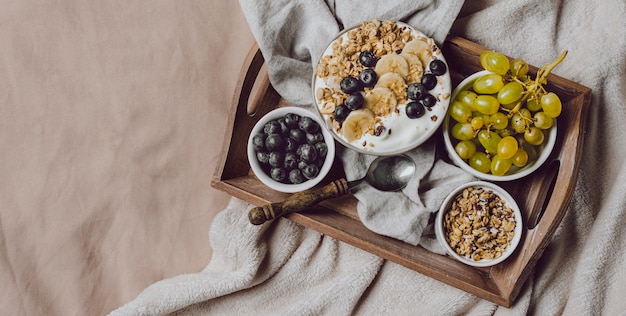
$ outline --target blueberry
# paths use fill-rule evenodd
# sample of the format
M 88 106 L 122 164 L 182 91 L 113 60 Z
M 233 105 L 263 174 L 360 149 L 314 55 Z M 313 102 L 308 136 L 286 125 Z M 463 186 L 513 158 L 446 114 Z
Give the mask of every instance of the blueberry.
M 284 162 L 284 155 L 280 152 L 270 152 L 269 155 L 269 159 L 268 161 L 270 165 L 271 166 L 276 168 L 277 167 L 282 167 Z
M 320 132 L 313 134 L 307 133 L 306 135 L 307 141 L 309 144 L 314 145 L 317 143 L 322 142 L 324 141 L 324 137 L 322 133 Z
M 298 125 L 300 129 L 307 133 L 317 133 L 320 129 L 320 127 L 318 123 L 311 118 L 309 117 L 301 117 L 301 118 Z
M 281 131 L 280 123 L 276 120 L 274 120 L 267 122 L 264 126 L 264 133 L 268 135 L 275 134 L 279 134 Z
M 437 76 L 439 76 L 445 74 L 447 70 L 447 66 L 446 65 L 442 60 L 437 59 L 432 61 L 429 64 L 429 68 L 432 73 Z
M 300 128 L 294 128 L 289 131 L 289 137 L 295 141 L 299 144 L 305 142 L 306 140 L 306 136 L 304 131 L 299 129 Z
M 285 154 L 284 163 L 283 162 L 284 169 L 288 171 L 293 169 L 297 168 L 298 164 L 298 158 L 296 154 L 292 152 L 289 152 Z
M 407 104 L 405 109 L 407 117 L 408 117 L 412 119 L 418 118 L 424 115 L 425 114 L 425 110 L 423 105 L 422 104 L 418 102 L 412 101 Z
M 269 153 L 265 152 L 257 152 L 257 160 L 262 164 L 268 164 L 269 162 Z
M 361 90 L 361 85 L 359 80 L 353 77 L 349 76 L 342 79 L 340 83 L 340 87 L 341 91 L 347 94 L 351 94 Z
M 300 144 L 290 137 L 289 137 L 285 139 L 285 151 L 288 152 L 294 152 L 296 151 Z
M 257 134 L 253 136 L 253 141 L 252 139 L 253 146 L 256 151 L 264 151 L 266 150 L 265 145 L 266 135 L 263 133 L 257 133 Z
M 319 142 L 315 144 L 315 148 L 317 149 L 318 153 L 318 158 L 325 158 L 327 154 L 328 150 L 328 148 L 325 142 Z M 322 160 L 323 162 L 323 159 L 319 159 Z
M 363 107 L 365 101 L 364 100 L 363 94 L 359 92 L 349 95 L 345 101 L 345 106 L 349 108 L 351 110 L 357 110 Z
M 318 155 L 317 149 L 312 145 L 305 143 L 300 146 L 297 151 L 297 154 L 300 156 L 301 160 L 308 162 L 312 162 L 316 160 Z
M 297 127 L 300 117 L 298 114 L 292 113 L 287 113 L 286 115 L 285 113 L 284 120 L 285 124 L 290 128 L 294 128 Z
M 364 87 L 373 87 L 376 83 L 378 78 L 376 73 L 374 69 L 368 68 L 362 70 L 359 74 L 359 79 Z
M 308 163 L 302 160 L 301 159 L 298 163 L 298 169 L 302 170 L 302 169 L 306 168 L 307 165 L 308 167 Z
M 340 105 L 336 107 L 334 113 L 334 118 L 337 122 L 341 123 L 346 119 L 348 115 L 351 111 L 344 105 Z
M 416 101 L 422 98 L 427 92 L 427 91 L 424 86 L 420 83 L 411 83 L 407 88 L 407 98 Z
M 429 93 L 427 93 L 423 98 L 418 101 L 423 104 L 423 106 L 428 108 L 432 107 L 436 105 L 437 101 L 436 97 Z
M 285 182 L 285 181 L 287 177 L 286 171 L 282 168 L 277 167 L 270 169 L 270 175 L 273 180 L 280 182 Z
M 289 129 L 289 128 L 285 122 L 284 120 L 284 116 L 283 118 L 280 118 L 277 120 L 280 126 L 280 132 L 281 134 L 286 135 L 288 133 Z
M 364 51 L 359 54 L 359 60 L 362 65 L 366 67 L 374 67 L 376 64 L 378 60 L 374 52 L 370 51 Z
M 285 145 L 285 142 L 283 138 L 278 134 L 271 134 L 269 135 L 268 135 L 265 141 L 265 147 L 270 151 L 276 151 L 283 150 Z
M 301 170 L 299 169 L 294 169 L 289 172 L 289 181 L 293 184 L 298 184 L 302 183 L 306 180 L 302 174 Z
M 421 83 L 427 91 L 428 90 L 432 90 L 437 84 L 437 78 L 434 74 L 430 73 L 426 73 L 428 74 L 424 74 L 421 79 Z
M 308 179 L 312 179 L 316 177 L 319 173 L 319 168 L 317 165 L 313 164 L 309 164 L 302 168 L 301 171 L 304 177 Z

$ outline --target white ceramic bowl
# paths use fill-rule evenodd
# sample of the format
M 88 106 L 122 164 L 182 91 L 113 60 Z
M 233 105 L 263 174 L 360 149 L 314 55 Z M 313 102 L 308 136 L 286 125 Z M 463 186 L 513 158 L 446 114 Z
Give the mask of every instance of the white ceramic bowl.
M 521 213 L 519 208 L 512 196 L 498 185 L 484 181 L 474 181 L 463 185 L 452 191 L 445 199 L 436 217 L 435 226 L 435 231 L 437 239 L 442 246 L 447 252 L 451 256 L 457 260 L 471 266 L 482 267 L 492 266 L 502 262 L 508 258 L 515 250 L 520 243 L 523 231 L 523 226 Z M 445 238 L 444 216 L 450 209 L 452 203 L 458 195 L 462 194 L 463 190 L 470 187 L 476 187 L 490 190 L 500 197 L 502 200 L 506 201 L 506 205 L 513 210 L 516 224 L 514 230 L 514 235 L 510 243 L 500 257 L 493 259 L 482 259 L 478 261 L 457 254 L 448 243 Z
M 471 167 L 468 163 L 458 156 L 454 148 L 458 141 L 452 138 L 450 134 L 451 124 L 450 120 L 454 120 L 447 113 L 443 125 L 443 136 L 447 152 L 449 157 L 453 163 L 469 173 L 482 180 L 497 181 L 510 181 L 522 178 L 536 171 L 549 157 L 555 145 L 557 136 L 557 129 L 556 118 L 553 127 L 544 131 L 545 137 L 544 143 L 539 146 L 537 159 L 533 162 L 531 161 L 522 168 L 512 166 L 506 174 L 502 176 L 495 175 L 478 171 Z M 463 80 L 454 90 L 452 94 L 451 101 L 455 100 L 458 94 L 463 91 L 471 89 L 474 81 L 483 76 L 491 72 L 484 70 L 475 73 Z
M 321 88 L 335 88 L 340 94 L 339 84 L 322 78 L 314 74 L 312 80 L 312 90 L 315 103 L 332 135 L 342 145 L 361 153 L 380 156 L 384 156 L 400 154 L 420 146 L 434 134 L 442 124 L 448 108 L 452 87 L 449 67 L 441 51 L 431 38 L 432 42 L 429 47 L 432 52 L 431 59 L 437 59 L 444 62 L 447 69 L 445 73 L 437 77 L 438 83 L 429 93 L 436 97 L 436 104 L 426 109 L 425 114 L 419 118 L 409 119 L 405 113 L 406 102 L 397 104 L 396 112 L 386 116 L 376 116 L 377 124 L 386 128 L 379 136 L 367 134 L 357 140 L 350 142 L 333 126 L 333 114 L 323 114 L 324 103 L 316 96 L 316 91 Z M 348 40 L 348 33 L 360 27 L 361 23 L 355 26 L 347 28 L 339 34 L 327 47 L 320 57 L 320 61 L 326 56 L 333 55 L 333 43 L 340 41 L 345 44 Z M 425 34 L 405 23 L 397 21 L 383 21 L 397 23 L 398 26 L 408 29 L 415 38 L 428 38 Z M 427 65 L 422 64 L 426 74 L 430 72 Z
M 335 143 L 333 137 L 327 129 L 318 114 L 305 108 L 291 106 L 275 108 L 262 117 L 254 126 L 248 139 L 247 148 L 248 161 L 254 173 L 262 183 L 277 191 L 291 193 L 297 192 L 309 189 L 316 185 L 327 175 L 331 168 L 334 160 L 335 152 Z M 324 141 L 327 147 L 327 153 L 322 166 L 319 169 L 318 175 L 314 178 L 310 179 L 298 184 L 285 183 L 274 180 L 263 168 L 257 157 L 257 153 L 253 144 L 253 137 L 258 133 L 262 132 L 266 123 L 284 116 L 288 113 L 293 113 L 303 117 L 309 117 L 320 125 L 320 131 L 324 137 Z

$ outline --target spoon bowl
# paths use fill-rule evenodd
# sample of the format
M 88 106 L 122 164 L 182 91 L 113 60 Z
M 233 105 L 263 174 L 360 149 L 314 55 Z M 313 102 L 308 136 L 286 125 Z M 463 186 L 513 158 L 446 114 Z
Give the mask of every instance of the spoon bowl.
M 381 191 L 397 191 L 403 189 L 408 183 L 415 172 L 416 166 L 414 161 L 406 155 L 398 155 L 396 156 L 381 156 L 372 161 L 364 177 L 360 179 L 352 181 L 348 181 L 344 178 L 332 182 L 320 188 L 315 188 L 295 193 L 283 201 L 269 204 L 251 209 L 248 215 L 250 222 L 256 226 L 285 214 L 299 211 L 316 204 L 324 200 L 341 196 L 350 192 L 350 189 L 364 182 Z
M 410 179 L 415 172 L 416 167 L 414 161 L 406 155 L 379 157 L 372 162 L 363 180 L 373 187 L 381 191 L 397 191 L 403 189 L 408 183 Z

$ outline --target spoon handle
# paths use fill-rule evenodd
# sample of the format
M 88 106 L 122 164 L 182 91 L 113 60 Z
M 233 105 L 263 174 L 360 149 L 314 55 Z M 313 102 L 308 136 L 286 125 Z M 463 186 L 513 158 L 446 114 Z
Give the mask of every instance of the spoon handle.
M 324 200 L 340 196 L 349 192 L 349 187 L 346 179 L 338 179 L 322 187 L 307 190 L 293 194 L 283 201 L 269 204 L 251 209 L 248 215 L 249 221 L 255 225 L 260 225 L 267 221 L 271 220 L 285 214 L 300 211 L 308 207 L 316 204 Z

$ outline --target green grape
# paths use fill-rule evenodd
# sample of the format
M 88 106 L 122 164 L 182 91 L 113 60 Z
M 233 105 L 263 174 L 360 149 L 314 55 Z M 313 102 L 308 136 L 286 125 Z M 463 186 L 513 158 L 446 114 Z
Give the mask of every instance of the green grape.
M 554 92 L 549 92 L 541 97 L 540 101 L 541 107 L 546 114 L 554 118 L 558 117 L 562 110 L 562 104 L 560 98 Z
M 454 101 L 451 105 L 449 111 L 451 117 L 458 122 L 469 122 L 471 119 L 472 115 L 472 111 L 469 107 L 465 106 L 462 102 L 458 101 Z
M 491 164 L 491 159 L 483 152 L 477 151 L 474 155 L 469 158 L 469 165 L 474 169 L 480 172 L 484 173 L 488 173 L 490 172 Z
M 468 159 L 476 153 L 476 145 L 473 141 L 469 140 L 465 140 L 458 142 L 455 147 L 455 150 L 459 157 L 465 160 Z
M 513 157 L 518 150 L 518 143 L 516 139 L 514 137 L 510 136 L 505 136 L 507 137 L 504 137 L 498 142 L 497 147 L 497 155 L 502 158 L 505 159 L 509 159 Z
M 498 112 L 500 105 L 496 98 L 490 95 L 478 95 L 474 102 L 474 106 L 476 110 L 484 114 L 490 115 Z
M 513 155 L 510 160 L 511 160 L 512 164 L 518 167 L 522 167 L 526 165 L 527 164 L 529 160 L 529 156 L 527 152 L 527 151 L 522 148 L 518 148 L 517 152 Z
M 490 124 L 490 115 L 481 113 L 482 112 L 476 111 L 474 112 L 473 113 L 473 118 L 481 118 L 482 120 L 483 126 Z
M 497 132 L 501 137 L 512 136 L 514 136 L 516 134 L 513 130 L 509 128 L 504 128 L 506 129 L 498 130 Z
M 459 92 L 456 98 L 456 100 L 461 102 L 465 105 L 473 110 L 475 110 L 473 107 L 473 103 L 477 95 L 475 92 L 469 90 L 465 90 L 460 92 Z
M 480 56 L 480 62 L 484 69 L 493 72 L 497 74 L 503 75 L 508 72 L 510 67 L 510 63 L 507 57 L 501 53 L 492 51 L 483 51 Z
M 501 104 L 501 107 L 506 109 L 511 110 L 519 103 L 516 102 L 512 102 L 514 103 L 505 104 Z
M 531 111 L 534 112 L 541 110 L 541 105 L 537 98 L 529 98 L 526 103 L 526 108 Z
M 511 160 L 503 158 L 499 155 L 495 155 L 492 159 L 490 166 L 490 170 L 493 175 L 499 176 L 503 176 L 510 168 L 512 164 Z
M 477 116 L 475 117 L 473 117 L 470 122 L 471 125 L 474 130 L 479 130 L 484 126 L 484 122 L 483 117 Z
M 527 151 L 526 152 L 528 156 L 528 161 L 535 161 L 538 157 L 538 153 L 536 147 L 526 142 L 523 136 L 523 135 L 517 139 L 519 144 L 519 147 L 525 151 Z
M 499 92 L 504 86 L 504 81 L 502 76 L 498 74 L 487 74 L 475 80 L 473 84 L 473 89 L 476 93 L 481 94 L 494 94 Z
M 496 133 L 492 131 L 488 131 L 483 129 L 478 134 L 478 139 L 480 143 L 485 149 L 486 151 L 490 153 L 495 154 L 497 153 L 497 148 L 498 144 L 501 139 L 501 137 Z
M 480 63 L 484 70 L 487 66 L 487 58 L 492 52 L 493 51 L 483 50 L 479 56 L 480 62 Z
M 524 91 L 522 84 L 516 81 L 513 81 L 506 83 L 498 93 L 497 96 L 498 101 L 502 104 L 515 104 L 519 100 L 520 100 Z
M 510 70 L 512 74 L 519 78 L 522 77 L 526 76 L 526 73 L 527 75 L 529 69 L 528 65 L 524 60 L 520 59 L 513 59 L 510 63 Z
M 457 123 L 452 127 L 451 132 L 452 137 L 458 140 L 470 140 L 474 138 L 475 131 L 472 127 L 470 123 L 466 122 L 464 123 Z
M 533 119 L 534 123 L 534 126 L 538 128 L 543 130 L 548 129 L 552 127 L 554 123 L 554 119 L 550 116 L 544 112 L 536 112 Z
M 518 112 L 513 115 L 510 122 L 513 129 L 516 133 L 522 133 L 526 130 L 527 126 L 527 121 L 523 119 L 521 114 Z
M 524 138 L 528 143 L 532 145 L 537 146 L 543 143 L 544 139 L 544 135 L 541 129 L 540 129 L 536 127 L 529 127 L 524 133 Z
M 490 116 L 490 121 L 494 129 L 500 130 L 504 129 L 508 126 L 508 122 L 509 122 L 508 118 L 504 113 L 500 112 L 496 112 Z

